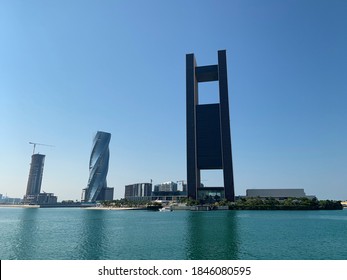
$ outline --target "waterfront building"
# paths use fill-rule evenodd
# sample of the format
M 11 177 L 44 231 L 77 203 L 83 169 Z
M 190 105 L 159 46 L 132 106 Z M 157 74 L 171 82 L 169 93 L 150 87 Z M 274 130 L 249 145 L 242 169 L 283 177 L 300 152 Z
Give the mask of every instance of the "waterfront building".
M 154 191 L 157 192 L 173 192 L 177 191 L 177 183 L 175 183 L 171 181 L 167 182 L 165 182 L 154 186 Z
M 30 166 L 29 176 L 27 186 L 26 193 L 24 197 L 24 202 L 27 203 L 36 203 L 37 196 L 40 194 L 43 175 L 44 163 L 45 159 L 45 155 L 39 154 L 33 154 Z
M 187 184 L 186 183 L 182 183 L 182 190 L 183 192 L 187 192 Z
M 153 191 L 152 194 L 152 201 L 163 201 L 161 202 L 170 201 L 178 201 L 182 198 L 187 198 L 187 192 L 183 191 Z
M 228 86 L 227 79 L 226 50 L 218 51 L 218 65 L 197 66 L 194 54 L 186 54 L 186 115 L 187 149 L 187 182 L 188 198 L 197 199 L 200 191 L 206 192 L 206 189 L 201 189 L 201 178 L 200 176 L 201 170 L 213 170 L 218 169 L 223 170 L 223 180 L 224 184 L 223 189 L 223 196 L 230 201 L 234 201 L 234 184 L 232 160 L 231 141 L 229 113 Z M 199 104 L 198 84 L 204 82 L 210 82 L 213 81 L 218 81 L 219 85 L 219 103 L 211 104 Z
M 14 198 L 5 196 L 1 194 L 0 195 L 0 204 L 19 204 L 23 202 L 23 199 L 21 198 Z
M 199 190 L 197 199 L 200 200 L 207 202 L 218 201 L 225 199 L 225 195 L 224 188 L 222 187 L 201 187 Z
M 89 164 L 89 178 L 87 188 L 83 189 L 82 198 L 82 202 L 91 202 L 93 203 L 99 200 L 113 200 L 113 188 L 108 188 L 106 179 L 108 171 L 110 154 L 109 149 L 109 145 L 111 137 L 111 134 L 106 132 L 98 131 L 94 138 Z
M 304 189 L 298 189 L 294 188 L 292 189 L 247 189 L 246 192 L 246 197 L 249 198 L 256 198 L 256 197 L 264 199 L 267 198 L 274 198 L 280 200 L 284 200 L 288 198 L 304 198 L 304 197 L 312 199 L 316 197 L 313 195 L 306 195 Z
M 97 200 L 113 200 L 114 194 L 114 188 L 110 187 L 105 187 L 107 188 L 102 188 L 98 197 Z
M 152 183 L 134 183 L 136 184 L 126 185 L 125 188 L 125 193 L 124 198 L 130 200 L 151 200 L 152 190 Z
M 164 182 L 160 184 L 155 185 L 152 194 L 152 200 L 163 201 L 177 201 L 181 198 L 186 198 L 187 196 L 187 192 L 184 188 L 184 184 L 182 183 L 183 187 L 183 191 L 178 191 L 178 184 L 174 182 L 170 181 L 166 182 Z
M 57 204 L 57 197 L 52 193 L 41 192 L 41 188 L 43 175 L 45 155 L 39 154 L 33 154 L 32 157 L 26 193 L 23 200 L 24 204 Z
M 54 195 L 54 193 L 44 193 L 46 192 L 38 194 L 36 200 L 36 204 L 42 205 L 45 204 L 51 204 L 49 205 L 57 204 L 57 196 Z

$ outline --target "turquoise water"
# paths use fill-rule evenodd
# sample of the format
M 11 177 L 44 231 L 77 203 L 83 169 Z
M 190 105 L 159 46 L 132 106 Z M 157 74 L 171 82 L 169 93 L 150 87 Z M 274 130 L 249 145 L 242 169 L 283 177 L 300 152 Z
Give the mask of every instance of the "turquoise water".
M 337 211 L 220 211 L 198 212 L 185 211 L 163 212 L 139 211 L 109 211 L 65 208 L 43 209 L 0 208 L 0 259 L 91 259 L 164 259 L 259 259 L 281 260 L 294 259 L 347 259 L 347 210 Z

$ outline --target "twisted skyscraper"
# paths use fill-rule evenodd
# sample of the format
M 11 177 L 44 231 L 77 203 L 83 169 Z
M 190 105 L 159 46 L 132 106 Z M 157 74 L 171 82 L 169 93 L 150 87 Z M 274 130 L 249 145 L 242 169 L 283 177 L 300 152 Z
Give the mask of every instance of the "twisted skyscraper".
M 84 189 L 84 194 L 82 200 L 85 202 L 95 202 L 98 200 L 113 200 L 113 188 L 107 188 L 107 184 L 106 179 L 108 171 L 109 159 L 109 144 L 111 137 L 110 133 L 98 131 L 94 138 L 92 150 L 89 163 L 89 176 L 88 185 L 86 189 Z

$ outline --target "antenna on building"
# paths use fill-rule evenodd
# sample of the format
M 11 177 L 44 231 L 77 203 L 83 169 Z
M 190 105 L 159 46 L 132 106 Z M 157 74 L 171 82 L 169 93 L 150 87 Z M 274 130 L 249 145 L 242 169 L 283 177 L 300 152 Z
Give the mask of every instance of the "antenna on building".
M 28 143 L 33 145 L 33 154 L 35 154 L 35 151 L 36 145 L 46 146 L 53 147 L 55 146 L 40 143 L 38 143 L 30 142 Z

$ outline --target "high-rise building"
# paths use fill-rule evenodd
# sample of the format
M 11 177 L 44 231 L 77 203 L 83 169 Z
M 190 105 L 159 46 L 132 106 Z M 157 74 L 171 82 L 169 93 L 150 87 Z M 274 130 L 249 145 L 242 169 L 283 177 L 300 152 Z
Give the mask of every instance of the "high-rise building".
M 43 175 L 43 171 L 45 158 L 45 155 L 39 154 L 33 154 L 32 157 L 30 168 L 29 176 L 27 186 L 26 194 L 23 201 L 27 202 L 36 201 L 37 196 L 40 194 Z
M 98 131 L 94 138 L 92 150 L 89 163 L 89 174 L 90 172 L 87 188 L 83 189 L 83 194 L 82 201 L 87 202 L 95 202 L 98 200 L 113 200 L 113 188 L 108 188 L 107 185 L 106 179 L 108 171 L 110 153 L 109 152 L 109 143 L 111 138 L 111 134 L 106 132 Z
M 222 189 L 224 193 L 221 193 L 220 197 L 224 196 L 228 201 L 234 201 L 234 186 L 231 143 L 228 91 L 227 74 L 226 53 L 225 50 L 218 51 L 218 65 L 197 66 L 194 54 L 187 54 L 186 59 L 186 107 L 187 151 L 187 183 L 188 197 L 195 199 L 199 198 L 199 192 L 206 192 L 207 188 L 201 188 L 201 181 L 200 174 L 201 170 L 214 170 L 219 169 L 223 170 L 223 176 L 224 186 Z M 212 82 L 217 80 L 219 87 L 219 103 L 209 104 L 199 104 L 199 98 L 198 87 L 199 83 L 208 82 Z

